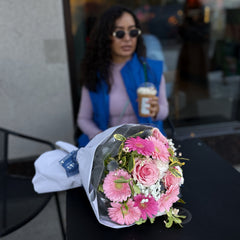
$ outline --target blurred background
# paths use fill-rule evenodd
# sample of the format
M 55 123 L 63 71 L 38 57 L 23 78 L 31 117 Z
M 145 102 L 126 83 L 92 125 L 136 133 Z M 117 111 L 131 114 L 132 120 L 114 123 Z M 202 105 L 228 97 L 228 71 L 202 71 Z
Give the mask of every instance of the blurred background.
M 175 125 L 179 130 L 178 136 L 184 138 L 194 134 L 200 136 L 222 134 L 221 129 L 230 133 L 235 132 L 239 125 L 240 112 L 239 111 L 239 81 L 240 61 L 239 57 L 240 23 L 239 11 L 240 1 L 206 0 L 187 0 L 117 1 L 92 1 L 70 0 L 71 14 L 71 28 L 72 32 L 74 57 L 72 61 L 75 65 L 75 74 L 77 78 L 81 74 L 78 67 L 84 52 L 85 47 L 91 30 L 97 17 L 108 7 L 114 4 L 124 4 L 132 9 L 136 14 L 142 24 L 144 31 L 144 35 L 149 35 L 153 36 L 158 40 L 161 47 L 159 55 L 149 56 L 153 58 L 162 58 L 165 62 L 165 76 L 167 83 L 167 92 L 170 105 L 170 115 Z M 78 88 L 76 80 L 72 79 L 72 84 Z M 146 42 L 147 48 L 152 45 L 150 42 Z M 190 132 L 185 128 L 191 126 L 192 131 Z M 74 109 L 78 109 L 78 100 Z M 200 125 L 205 127 L 198 131 Z M 213 129 L 212 123 L 216 127 Z

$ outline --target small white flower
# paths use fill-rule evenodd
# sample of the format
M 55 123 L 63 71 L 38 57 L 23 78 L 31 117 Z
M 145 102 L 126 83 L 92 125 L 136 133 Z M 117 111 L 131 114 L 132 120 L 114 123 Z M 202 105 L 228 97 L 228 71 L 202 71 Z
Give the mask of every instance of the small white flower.
M 178 149 L 176 149 L 172 140 L 173 139 L 168 139 L 168 141 L 169 147 L 173 150 L 175 157 L 176 155 L 176 150 Z
M 179 211 L 179 209 L 175 208 L 172 209 L 172 214 L 174 215 L 178 215 Z
M 125 146 L 123 149 L 124 152 L 130 152 L 129 147 Z
M 149 187 L 146 187 L 139 183 L 137 183 L 137 185 L 139 188 L 141 193 L 146 197 L 149 197 L 147 196 L 152 195 L 157 202 L 160 199 L 161 195 L 161 185 L 159 181 Z
M 142 203 L 148 202 L 150 200 L 146 199 L 142 199 L 141 202 Z
M 141 168 L 143 165 L 144 167 L 145 161 L 142 161 L 140 164 Z

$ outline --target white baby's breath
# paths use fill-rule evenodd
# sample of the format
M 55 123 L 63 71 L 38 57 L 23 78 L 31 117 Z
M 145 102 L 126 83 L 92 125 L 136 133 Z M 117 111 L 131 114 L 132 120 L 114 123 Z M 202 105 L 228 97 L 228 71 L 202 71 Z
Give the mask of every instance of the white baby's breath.
M 142 184 L 138 182 L 137 185 L 139 188 L 141 193 L 146 197 L 149 197 L 147 196 L 152 195 L 157 202 L 160 198 L 161 196 L 161 186 L 160 181 L 157 181 L 157 182 L 149 187 L 146 187 L 142 185 Z
M 148 202 L 150 200 L 148 199 L 142 199 L 141 202 L 142 203 Z
M 175 157 L 176 155 L 176 151 L 177 149 L 175 147 L 172 139 L 168 139 L 168 141 L 169 147 L 173 150 Z
M 125 146 L 123 149 L 123 151 L 127 153 L 128 152 L 130 152 L 129 147 Z

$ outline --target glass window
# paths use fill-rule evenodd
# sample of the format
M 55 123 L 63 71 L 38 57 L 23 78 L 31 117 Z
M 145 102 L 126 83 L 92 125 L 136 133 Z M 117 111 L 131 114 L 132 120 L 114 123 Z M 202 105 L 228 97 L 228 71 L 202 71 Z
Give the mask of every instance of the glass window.
M 185 133 L 178 132 L 181 134 L 190 134 L 185 127 L 191 126 L 191 129 L 201 126 L 211 126 L 205 129 L 199 128 L 200 136 L 205 131 L 214 131 L 213 125 L 218 126 L 217 131 L 231 131 L 235 128 L 239 129 L 240 109 L 240 83 L 240 2 L 237 0 L 175 0 L 129 1 L 91 0 L 69 0 L 71 8 L 72 33 L 74 41 L 75 64 L 78 71 L 79 65 L 84 54 L 87 41 L 91 30 L 98 16 L 108 7 L 115 4 L 124 4 L 135 12 L 142 25 L 144 38 L 147 49 L 147 54 L 149 58 L 164 60 L 164 75 L 166 80 L 167 94 L 170 106 L 170 116 L 177 128 L 181 129 L 185 129 Z M 82 74 L 77 71 L 76 74 Z

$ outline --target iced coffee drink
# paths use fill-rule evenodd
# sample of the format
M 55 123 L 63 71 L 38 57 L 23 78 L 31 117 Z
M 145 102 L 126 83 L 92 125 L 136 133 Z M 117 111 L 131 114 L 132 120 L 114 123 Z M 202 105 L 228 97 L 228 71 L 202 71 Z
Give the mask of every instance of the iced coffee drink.
M 149 82 L 145 82 L 137 89 L 138 101 L 139 106 L 138 104 L 139 115 L 142 117 L 149 117 L 150 115 L 150 110 L 148 109 L 150 106 L 149 102 L 148 104 L 149 99 L 157 94 L 157 91 L 154 85 L 155 84 L 153 84 Z

